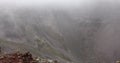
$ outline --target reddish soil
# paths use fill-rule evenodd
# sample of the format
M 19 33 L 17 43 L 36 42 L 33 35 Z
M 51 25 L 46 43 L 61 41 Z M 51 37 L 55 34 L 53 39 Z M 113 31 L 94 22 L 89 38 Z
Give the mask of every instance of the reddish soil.
M 37 60 L 36 62 L 34 58 L 33 58 L 31 53 L 29 52 L 25 53 L 15 52 L 17 53 L 5 54 L 0 56 L 0 63 L 37 63 Z

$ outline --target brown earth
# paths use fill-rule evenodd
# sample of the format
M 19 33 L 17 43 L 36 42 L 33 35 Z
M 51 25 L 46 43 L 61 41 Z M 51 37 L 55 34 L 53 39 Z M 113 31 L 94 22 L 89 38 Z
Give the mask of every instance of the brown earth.
M 33 57 L 31 53 L 29 52 L 24 53 L 16 52 L 17 53 L 5 54 L 0 56 L 0 63 L 38 63 Z

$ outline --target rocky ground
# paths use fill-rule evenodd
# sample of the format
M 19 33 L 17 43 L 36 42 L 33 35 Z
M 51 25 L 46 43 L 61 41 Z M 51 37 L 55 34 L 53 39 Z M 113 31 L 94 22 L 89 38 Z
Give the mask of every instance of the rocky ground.
M 34 58 L 30 52 L 23 53 L 17 52 L 14 53 L 6 54 L 1 54 L 0 57 L 0 63 L 58 63 L 58 61 L 57 60 L 47 59 L 48 58 L 45 59 L 38 57 L 35 58 L 35 56 Z

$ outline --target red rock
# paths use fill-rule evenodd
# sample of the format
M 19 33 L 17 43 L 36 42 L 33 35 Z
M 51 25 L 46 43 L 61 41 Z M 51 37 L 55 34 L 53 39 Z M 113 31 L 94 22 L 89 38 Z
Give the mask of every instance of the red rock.
M 0 57 L 0 63 L 36 63 L 38 62 L 33 59 L 35 58 L 33 58 L 31 53 L 30 52 L 24 53 L 23 53 L 15 52 L 17 53 L 5 54 L 1 56 Z

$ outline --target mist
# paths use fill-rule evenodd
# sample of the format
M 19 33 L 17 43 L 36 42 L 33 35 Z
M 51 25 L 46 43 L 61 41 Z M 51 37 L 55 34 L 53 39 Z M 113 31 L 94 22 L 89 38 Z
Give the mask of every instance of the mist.
M 119 52 L 120 42 L 119 35 L 120 27 L 119 29 L 120 19 L 120 1 L 116 0 L 65 0 L 43 0 L 45 1 L 39 0 L 10 0 L 12 1 L 6 0 L 2 1 L 2 0 L 0 2 L 0 40 L 4 40 L 7 42 L 4 42 L 0 41 L 0 43 L 1 43 L 5 44 L 3 45 L 0 44 L 4 51 L 10 52 L 12 50 L 16 50 L 14 49 L 19 48 L 22 50 L 26 50 L 30 51 L 34 54 L 36 55 L 40 55 L 44 57 L 47 56 L 52 58 L 56 58 L 63 62 L 64 63 L 68 62 L 72 63 L 114 63 L 118 60 L 120 59 L 120 50 Z M 43 43 L 48 45 L 39 44 L 39 41 L 35 41 L 39 39 L 44 41 L 45 42 Z M 32 51 L 32 49 L 27 48 L 29 47 L 34 48 L 36 52 Z M 27 45 L 23 47 L 21 47 L 20 43 L 21 44 Z M 13 43 L 17 44 L 20 46 L 19 47 L 14 45 Z M 52 51 L 46 48 L 53 48 Z

